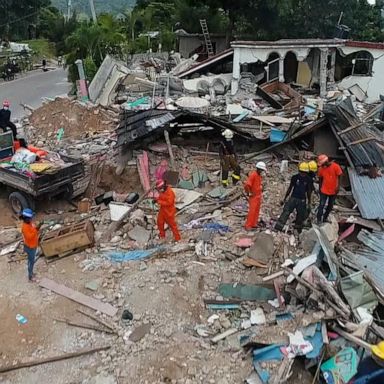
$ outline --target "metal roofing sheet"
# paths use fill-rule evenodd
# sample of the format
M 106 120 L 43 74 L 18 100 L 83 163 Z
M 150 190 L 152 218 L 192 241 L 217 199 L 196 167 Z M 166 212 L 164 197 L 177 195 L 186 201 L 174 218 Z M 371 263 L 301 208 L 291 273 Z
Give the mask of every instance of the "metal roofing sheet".
M 371 233 L 366 230 L 361 230 L 358 236 L 358 239 L 363 242 L 366 247 L 358 251 L 353 253 L 345 249 L 342 256 L 351 261 L 361 270 L 367 272 L 380 290 L 384 291 L 384 232 L 375 232 Z
M 372 179 L 367 176 L 359 176 L 356 171 L 350 168 L 348 170 L 351 183 L 352 191 L 354 197 L 358 205 L 359 210 L 363 218 L 376 220 L 377 219 L 384 219 L 384 177 L 379 177 Z

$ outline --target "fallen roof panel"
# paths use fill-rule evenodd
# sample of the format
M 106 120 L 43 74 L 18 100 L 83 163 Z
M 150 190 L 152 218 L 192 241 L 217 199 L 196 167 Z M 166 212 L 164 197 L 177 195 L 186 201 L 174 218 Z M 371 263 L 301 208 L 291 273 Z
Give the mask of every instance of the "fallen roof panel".
M 348 169 L 353 195 L 358 205 L 361 216 L 365 219 L 384 219 L 384 200 L 383 196 L 384 190 L 384 177 L 379 177 L 372 179 L 368 176 L 359 176 L 356 171 L 351 168 Z
M 358 268 L 368 274 L 368 276 L 380 290 L 384 292 L 384 232 L 376 232 L 370 233 L 369 231 L 362 229 L 358 235 L 358 239 L 366 246 L 364 248 L 354 252 L 353 253 L 345 249 L 342 254 L 342 257 L 353 262 Z
M 229 57 L 233 55 L 233 49 L 229 49 L 227 50 L 222 52 L 216 55 L 209 58 L 208 59 L 197 64 L 185 71 L 179 74 L 178 75 L 179 78 L 183 78 L 209 66 L 213 64 Z

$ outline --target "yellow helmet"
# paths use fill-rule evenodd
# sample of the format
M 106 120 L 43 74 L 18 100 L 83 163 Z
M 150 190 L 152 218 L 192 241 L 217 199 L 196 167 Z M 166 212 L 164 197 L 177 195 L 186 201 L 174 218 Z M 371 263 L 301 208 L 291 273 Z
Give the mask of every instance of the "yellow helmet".
M 384 341 L 380 341 L 377 345 L 372 346 L 371 350 L 373 355 L 377 356 L 378 357 L 382 360 L 384 359 Z
M 309 166 L 308 163 L 304 162 L 303 162 L 299 164 L 299 171 L 303 172 L 307 172 L 308 174 L 309 170 Z
M 317 172 L 318 169 L 317 162 L 313 160 L 308 163 L 309 169 L 312 172 Z

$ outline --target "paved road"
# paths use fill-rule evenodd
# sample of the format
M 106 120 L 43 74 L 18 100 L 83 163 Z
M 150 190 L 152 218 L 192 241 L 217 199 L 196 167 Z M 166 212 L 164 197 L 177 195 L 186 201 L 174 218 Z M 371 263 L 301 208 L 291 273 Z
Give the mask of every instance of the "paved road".
M 13 81 L 7 82 L 0 81 L 0 102 L 4 99 L 9 99 L 11 103 L 12 116 L 12 120 L 19 119 L 25 114 L 24 110 L 20 105 L 20 103 L 28 104 L 34 108 L 39 107 L 42 103 L 44 97 L 52 98 L 58 95 L 66 94 L 70 90 L 70 85 L 67 81 L 67 72 L 61 68 L 47 72 L 37 71 L 28 73 L 28 74 Z

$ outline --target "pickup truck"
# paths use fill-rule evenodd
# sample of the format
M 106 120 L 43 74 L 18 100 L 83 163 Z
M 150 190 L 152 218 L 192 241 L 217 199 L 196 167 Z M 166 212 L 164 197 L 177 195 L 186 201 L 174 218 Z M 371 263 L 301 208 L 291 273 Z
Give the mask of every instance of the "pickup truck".
M 69 200 L 84 193 L 87 188 L 89 183 L 89 179 L 86 175 L 84 163 L 81 159 L 60 155 L 62 162 L 61 167 L 49 173 L 33 174 L 26 172 L 21 172 L 13 168 L 6 167 L 1 166 L 1 159 L 0 162 L 0 184 L 6 187 L 9 192 L 9 200 L 12 210 L 18 215 L 23 209 L 28 208 L 34 209 L 36 201 L 50 199 L 54 197 L 60 197 Z M 0 144 L 0 153 L 6 150 Z

